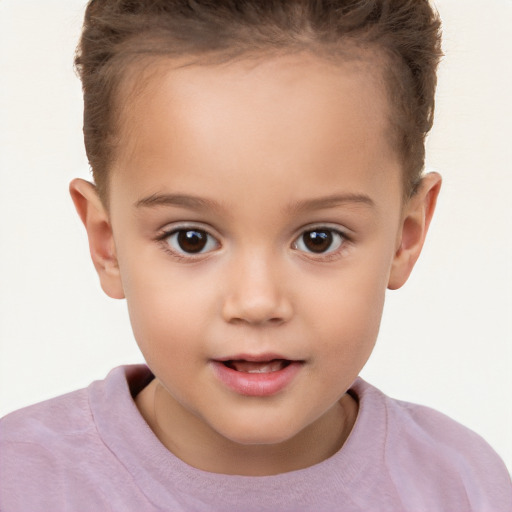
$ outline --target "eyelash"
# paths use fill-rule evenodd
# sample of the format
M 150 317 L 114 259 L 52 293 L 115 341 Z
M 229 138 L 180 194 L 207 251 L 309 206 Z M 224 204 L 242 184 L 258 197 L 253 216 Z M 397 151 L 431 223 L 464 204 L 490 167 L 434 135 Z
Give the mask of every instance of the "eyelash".
M 347 244 L 350 240 L 345 232 L 337 228 L 326 225 L 318 225 L 314 226 L 309 226 L 301 231 L 298 237 L 295 238 L 292 247 L 300 252 L 307 258 L 326 262 L 335 260 L 342 256 Z M 329 233 L 331 238 L 328 250 L 322 252 L 318 252 L 301 250 L 298 246 L 301 242 L 304 243 L 303 237 L 309 233 L 316 233 Z M 337 237 L 336 247 L 332 248 L 332 246 L 335 242 Z
M 175 258 L 179 260 L 184 260 L 192 262 L 202 258 L 221 247 L 220 242 L 213 235 L 209 233 L 208 229 L 198 225 L 182 225 L 164 231 L 157 237 L 157 241 L 161 243 L 163 249 Z M 325 225 L 303 227 L 300 233 L 294 240 L 291 245 L 293 249 L 298 251 L 308 258 L 320 261 L 331 261 L 337 259 L 342 256 L 346 245 L 350 240 L 346 233 L 336 228 Z M 170 237 L 177 237 L 182 233 L 188 232 L 193 232 L 205 234 L 207 238 L 205 248 L 214 239 L 216 246 L 205 251 L 203 247 L 198 252 L 187 252 L 182 249 L 173 249 L 169 241 Z M 334 242 L 332 240 L 327 251 L 321 252 L 310 251 L 299 248 L 300 241 L 304 244 L 303 238 L 307 233 L 329 233 L 332 239 L 338 237 L 337 247 L 330 249 Z
M 217 248 L 220 247 L 220 243 L 214 236 L 209 233 L 208 229 L 197 225 L 182 225 L 164 231 L 157 237 L 157 241 L 160 242 L 164 250 L 170 254 L 175 258 L 179 260 L 194 261 L 212 252 L 211 248 L 204 253 L 202 248 L 199 252 L 187 252 L 183 250 L 173 249 L 168 240 L 172 237 L 177 236 L 181 233 L 193 232 L 206 234 L 207 239 L 206 244 L 208 245 L 212 239 L 216 241 Z

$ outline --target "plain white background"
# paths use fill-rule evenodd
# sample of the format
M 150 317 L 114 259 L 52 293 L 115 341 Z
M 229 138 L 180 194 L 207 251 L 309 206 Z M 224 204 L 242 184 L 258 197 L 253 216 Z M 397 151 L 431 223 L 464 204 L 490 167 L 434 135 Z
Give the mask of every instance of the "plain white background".
M 439 75 L 436 124 L 428 142 L 428 167 L 444 174 L 444 185 L 437 212 L 424 252 L 408 284 L 401 290 L 389 293 L 377 349 L 361 375 L 393 397 L 425 404 L 441 410 L 484 436 L 512 469 L 512 213 L 511 201 L 512 181 L 512 42 L 509 29 L 512 22 L 512 0 L 437 0 L 444 25 L 444 58 Z M 81 133 L 81 89 L 71 64 L 80 28 L 85 0 L 0 0 L 0 414 L 89 384 L 92 380 L 102 378 L 115 365 L 142 361 L 132 335 L 124 302 L 104 297 L 88 255 L 87 239 L 67 193 L 68 182 L 75 176 L 89 177 Z

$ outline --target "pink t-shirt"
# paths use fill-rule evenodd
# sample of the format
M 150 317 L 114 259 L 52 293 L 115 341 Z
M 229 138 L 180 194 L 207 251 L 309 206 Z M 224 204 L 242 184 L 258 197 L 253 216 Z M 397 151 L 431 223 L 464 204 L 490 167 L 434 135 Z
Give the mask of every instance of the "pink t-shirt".
M 479 436 L 445 416 L 428 408 L 391 399 L 359 378 L 351 389 L 360 402 L 358 418 L 349 439 L 338 453 L 321 463 L 302 470 L 266 477 L 231 476 L 205 472 L 191 467 L 170 453 L 157 439 L 139 413 L 132 398 L 151 380 L 152 375 L 144 365 L 115 368 L 105 380 L 92 383 L 89 387 L 18 411 L 3 418 L 0 423 L 0 511 L 5 512 L 69 512 L 238 511 L 315 511 L 470 512 L 512 512 L 512 486 L 508 472 L 499 457 Z

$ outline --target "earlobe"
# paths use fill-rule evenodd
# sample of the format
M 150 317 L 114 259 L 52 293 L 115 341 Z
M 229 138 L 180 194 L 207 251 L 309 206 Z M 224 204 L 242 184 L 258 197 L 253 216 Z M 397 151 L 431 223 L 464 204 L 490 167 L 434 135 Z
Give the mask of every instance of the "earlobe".
M 93 184 L 81 179 L 75 179 L 70 184 L 69 190 L 77 212 L 85 227 L 87 232 L 91 257 L 99 277 L 102 288 L 107 295 L 113 298 L 122 299 L 124 295 L 110 220 L 108 213 L 98 195 L 96 188 Z
M 404 210 L 397 247 L 392 265 L 388 284 L 388 288 L 392 290 L 397 289 L 405 284 L 421 252 L 431 220 L 433 216 L 442 181 L 441 176 L 436 173 L 430 173 L 423 177 L 421 184 L 417 192 L 409 201 Z

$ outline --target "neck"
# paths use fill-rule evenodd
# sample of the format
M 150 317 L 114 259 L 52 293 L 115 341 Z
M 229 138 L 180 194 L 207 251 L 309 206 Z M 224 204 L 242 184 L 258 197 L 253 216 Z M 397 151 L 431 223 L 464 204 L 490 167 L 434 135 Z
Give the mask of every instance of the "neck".
M 208 472 L 248 476 L 267 476 L 302 469 L 321 462 L 335 454 L 342 446 L 348 437 L 356 420 L 358 406 L 356 400 L 347 393 L 318 419 L 290 439 L 276 444 L 257 444 L 247 445 L 238 443 L 226 438 L 211 428 L 191 412 L 184 410 L 155 378 L 135 399 L 137 407 L 148 424 L 163 445 L 176 456 L 189 465 Z

